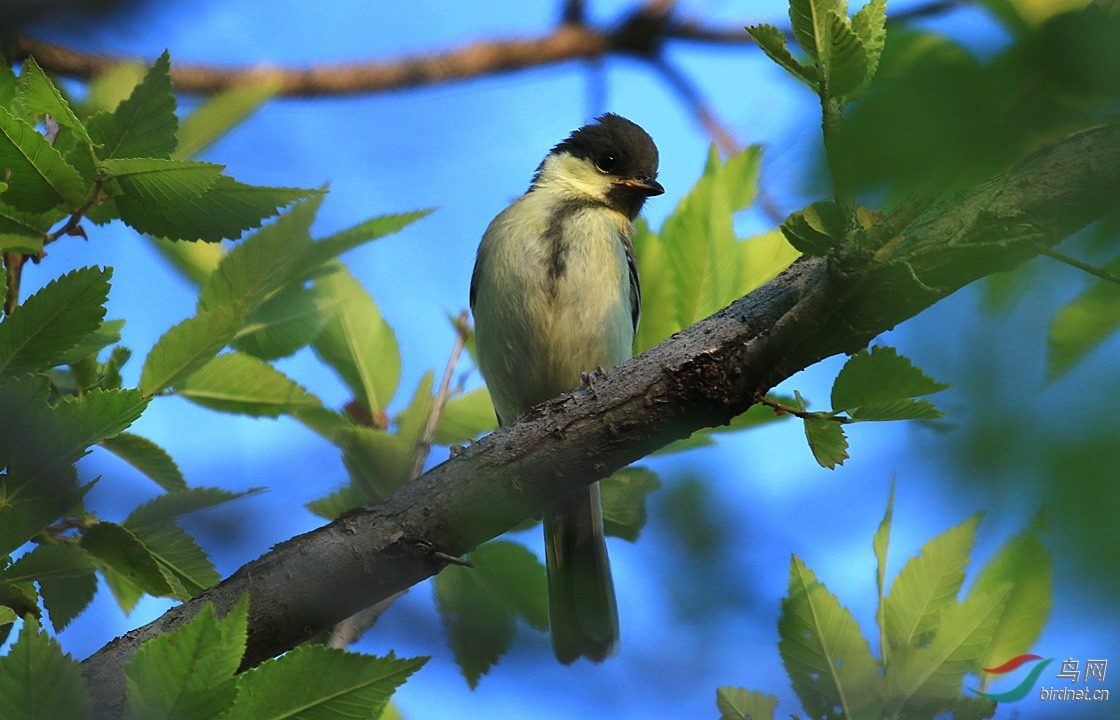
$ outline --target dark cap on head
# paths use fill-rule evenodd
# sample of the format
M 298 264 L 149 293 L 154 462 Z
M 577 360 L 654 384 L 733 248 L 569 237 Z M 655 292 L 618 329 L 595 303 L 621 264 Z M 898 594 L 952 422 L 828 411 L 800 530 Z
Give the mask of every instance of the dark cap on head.
M 656 180 L 659 158 L 657 147 L 647 132 L 631 121 L 616 114 L 609 113 L 596 117 L 596 122 L 579 128 L 551 150 L 550 155 L 565 153 L 590 161 L 602 172 L 617 179 L 608 196 L 609 200 L 631 218 L 636 217 L 646 197 L 662 194 L 664 190 Z

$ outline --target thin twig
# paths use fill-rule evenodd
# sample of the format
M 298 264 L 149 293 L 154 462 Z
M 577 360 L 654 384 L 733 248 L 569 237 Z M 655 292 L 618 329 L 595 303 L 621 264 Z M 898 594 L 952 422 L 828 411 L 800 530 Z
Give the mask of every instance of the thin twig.
M 440 386 L 434 398 L 418 443 L 411 478 L 418 477 L 421 473 L 430 451 L 435 431 L 451 393 L 451 383 L 458 361 L 465 346 L 470 333 L 470 326 L 467 311 L 463 309 L 455 323 L 456 339 L 444 371 Z
M 1039 252 L 1058 261 L 1071 266 L 1099 278 L 1112 283 L 1120 284 L 1120 276 L 1104 269 L 1084 262 L 1056 250 L 1039 242 L 1038 247 Z

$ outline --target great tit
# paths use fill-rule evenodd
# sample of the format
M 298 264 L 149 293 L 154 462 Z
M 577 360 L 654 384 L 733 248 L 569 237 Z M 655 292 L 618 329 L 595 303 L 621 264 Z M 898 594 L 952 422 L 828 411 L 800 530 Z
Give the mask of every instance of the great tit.
M 573 132 L 551 150 L 537 169 L 529 189 L 492 220 L 480 243 L 470 287 L 470 304 L 474 315 L 477 358 L 502 427 L 512 423 L 533 406 L 579 386 L 585 374 L 612 367 L 630 358 L 640 311 L 640 289 L 632 242 L 633 222 L 647 198 L 665 192 L 657 181 L 658 151 L 650 136 L 638 125 L 616 114 L 606 114 Z M 617 609 L 604 536 L 600 494 L 597 482 L 566 497 L 543 513 L 552 647 L 557 658 L 565 665 L 582 656 L 598 662 L 617 652 L 619 633 Z

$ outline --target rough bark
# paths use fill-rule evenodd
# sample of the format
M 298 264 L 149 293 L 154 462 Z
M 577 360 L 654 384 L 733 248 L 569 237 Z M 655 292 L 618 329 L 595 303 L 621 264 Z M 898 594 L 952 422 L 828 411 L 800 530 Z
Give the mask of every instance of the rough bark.
M 387 497 L 319 529 L 287 541 L 196 598 L 105 646 L 82 664 L 101 717 L 118 716 L 124 697 L 123 664 L 143 641 L 180 626 L 209 601 L 223 614 L 244 591 L 251 595 L 247 667 L 277 655 L 336 622 L 440 571 L 440 555 L 457 556 L 500 534 L 578 486 L 593 481 L 701 428 L 726 424 L 780 381 L 824 358 L 864 347 L 871 339 L 976 279 L 1020 264 L 1120 206 L 1120 124 L 1088 129 L 1035 153 L 999 176 L 910 218 L 888 217 L 878 226 L 848 239 L 842 250 L 827 258 L 803 258 L 772 282 L 594 381 L 538 408 L 517 423 L 488 436 Z

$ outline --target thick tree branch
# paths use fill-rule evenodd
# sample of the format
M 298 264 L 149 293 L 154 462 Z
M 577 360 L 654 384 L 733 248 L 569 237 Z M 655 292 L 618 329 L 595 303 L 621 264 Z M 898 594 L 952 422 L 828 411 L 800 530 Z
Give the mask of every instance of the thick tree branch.
M 319 529 L 287 541 L 196 598 L 102 648 L 82 664 L 101 717 L 118 716 L 124 695 L 123 665 L 142 642 L 181 625 L 210 601 L 223 613 L 246 591 L 252 596 L 246 667 L 277 655 L 345 617 L 439 572 L 445 556 L 458 556 L 536 514 L 546 504 L 699 429 L 727 423 L 778 382 L 830 355 L 862 349 L 872 338 L 978 278 L 1017 265 L 1114 209 L 1120 193 L 1120 124 L 1089 129 L 1034 154 L 993 179 L 926 211 L 889 238 L 875 236 L 874 228 L 844 244 L 855 249 L 830 258 L 803 258 L 772 282 L 585 386 L 535 409 L 516 424 L 493 433 L 387 497 Z

